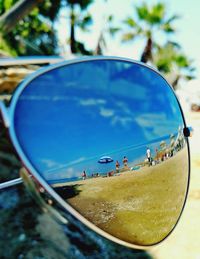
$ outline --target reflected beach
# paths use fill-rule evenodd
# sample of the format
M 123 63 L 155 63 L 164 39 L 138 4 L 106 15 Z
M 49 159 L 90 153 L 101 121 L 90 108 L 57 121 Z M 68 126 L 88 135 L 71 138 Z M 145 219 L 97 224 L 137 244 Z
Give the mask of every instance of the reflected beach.
M 150 245 L 164 238 L 173 228 L 181 211 L 186 191 L 187 179 L 180 176 L 180 169 L 177 164 L 183 165 L 181 171 L 185 172 L 188 168 L 187 151 L 185 140 L 180 127 L 177 134 L 171 134 L 168 141 L 162 141 L 158 144 L 152 144 L 146 149 L 155 150 L 152 154 L 150 161 L 146 158 L 134 165 L 128 162 L 128 158 L 123 157 L 122 166 L 117 167 L 119 160 L 115 165 L 113 162 L 113 170 L 106 173 L 99 173 L 88 175 L 82 175 L 75 181 L 63 183 L 57 183 L 52 185 L 55 190 L 74 208 L 82 214 L 88 220 L 99 227 L 106 232 L 128 242 L 145 245 Z
M 179 125 L 177 132 L 172 133 L 165 137 L 150 141 L 146 143 L 134 146 L 130 146 L 120 150 L 101 156 L 98 160 L 98 156 L 94 156 L 93 158 L 87 159 L 82 158 L 72 162 L 69 166 L 65 166 L 57 167 L 54 169 L 48 170 L 43 173 L 47 177 L 45 177 L 52 186 L 60 185 L 64 185 L 68 182 L 73 182 L 92 178 L 118 176 L 122 173 L 128 171 L 136 171 L 146 166 L 155 166 L 173 157 L 186 145 L 186 141 L 183 132 L 183 127 Z M 71 170 L 72 177 L 69 177 L 69 173 Z
M 14 121 L 17 138 L 24 152 L 35 169 L 47 183 L 51 185 L 62 198 L 89 221 L 111 235 L 132 244 L 149 245 L 159 242 L 166 237 L 176 224 L 183 208 L 188 180 L 188 147 L 183 132 L 185 125 L 179 105 L 175 96 L 167 82 L 159 75 L 155 71 L 132 62 L 115 60 L 94 60 L 65 66 L 47 72 L 31 82 L 24 90 L 17 103 Z

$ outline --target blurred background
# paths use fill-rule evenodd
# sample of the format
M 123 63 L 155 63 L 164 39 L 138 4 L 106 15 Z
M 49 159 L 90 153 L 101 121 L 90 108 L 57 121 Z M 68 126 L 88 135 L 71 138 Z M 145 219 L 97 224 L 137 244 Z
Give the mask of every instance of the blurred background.
M 177 0 L 159 1 L 123 0 L 125 1 L 102 0 L 0 0 L 0 98 L 8 102 L 16 86 L 27 75 L 44 65 L 64 59 L 70 59 L 86 55 L 106 55 L 128 57 L 151 65 L 158 69 L 171 84 L 180 100 L 188 123 L 194 128 L 194 135 L 191 141 L 191 181 L 189 197 L 183 216 L 173 234 L 162 244 L 145 252 L 131 250 L 112 243 L 96 235 L 82 226 L 77 227 L 77 223 L 73 218 L 65 231 L 66 235 L 61 236 L 59 226 L 40 210 L 22 186 L 0 192 L 0 220 L 1 224 L 0 233 L 0 258 L 130 258 L 196 258 L 200 258 L 200 234 L 198 230 L 200 226 L 200 183 L 200 94 L 199 76 L 200 54 L 199 50 L 200 42 L 199 12 L 200 8 L 200 2 L 195 0 L 185 1 Z M 0 181 L 17 178 L 21 165 L 8 139 L 0 117 Z M 21 56 L 42 56 L 44 61 L 21 62 L 10 64 L 6 58 Z M 44 56 L 55 56 L 54 60 L 50 60 Z

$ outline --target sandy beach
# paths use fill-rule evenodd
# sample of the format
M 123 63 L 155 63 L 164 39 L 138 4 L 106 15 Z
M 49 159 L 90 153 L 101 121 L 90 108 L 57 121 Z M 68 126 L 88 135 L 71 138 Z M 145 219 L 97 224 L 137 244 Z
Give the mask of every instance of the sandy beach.
M 195 259 L 200 259 L 200 113 L 189 112 L 185 114 L 186 120 L 188 125 L 193 127 L 194 131 L 193 137 L 190 138 L 191 160 L 191 176 L 189 192 L 188 199 L 182 216 L 176 228 L 173 233 L 169 236 L 167 240 L 156 247 L 149 251 L 153 258 L 158 259 L 167 259 L 171 258 L 180 259 L 186 259 L 190 258 Z
M 161 240 L 170 232 L 177 220 L 184 202 L 184 197 L 186 192 L 187 178 L 187 147 L 180 151 L 173 157 L 155 166 L 141 168 L 137 171 L 127 171 L 122 173 L 118 176 L 93 178 L 64 184 L 66 188 L 73 188 L 73 193 L 67 201 L 90 221 L 105 231 L 126 241 L 137 244 L 144 245 L 148 245 Z M 181 171 L 176 164 L 182 164 Z

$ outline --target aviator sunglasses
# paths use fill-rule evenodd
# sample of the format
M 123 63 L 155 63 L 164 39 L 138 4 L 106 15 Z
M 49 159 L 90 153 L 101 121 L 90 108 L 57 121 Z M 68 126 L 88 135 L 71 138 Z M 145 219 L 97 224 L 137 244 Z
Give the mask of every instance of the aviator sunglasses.
M 45 206 L 49 212 L 65 225 L 68 213 L 99 234 L 119 244 L 134 248 L 144 249 L 159 243 L 167 237 L 175 227 L 182 213 L 187 198 L 190 170 L 190 163 L 188 138 L 191 134 L 191 128 L 187 127 L 180 104 L 172 88 L 159 72 L 148 66 L 129 59 L 114 57 L 88 57 L 59 63 L 40 69 L 26 78 L 17 88 L 8 107 L 0 101 L 0 108 L 5 126 L 8 130 L 11 141 L 23 164 L 24 168 L 21 173 L 21 178 L 5 183 L 0 184 L 1 189 L 18 183 L 23 179 L 25 185 L 41 206 Z

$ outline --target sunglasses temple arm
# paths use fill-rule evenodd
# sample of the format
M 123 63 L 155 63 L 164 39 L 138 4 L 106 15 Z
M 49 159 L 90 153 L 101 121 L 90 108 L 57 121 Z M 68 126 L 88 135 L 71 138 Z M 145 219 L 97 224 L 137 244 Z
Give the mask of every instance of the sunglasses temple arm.
M 14 186 L 22 183 L 23 181 L 24 180 L 20 177 L 18 178 L 13 180 L 7 181 L 3 183 L 0 183 L 0 190 Z

